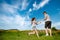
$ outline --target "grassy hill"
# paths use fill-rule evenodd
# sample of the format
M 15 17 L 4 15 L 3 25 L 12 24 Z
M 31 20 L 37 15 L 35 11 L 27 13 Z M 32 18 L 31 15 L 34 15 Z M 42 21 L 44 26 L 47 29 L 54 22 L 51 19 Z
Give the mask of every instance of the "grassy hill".
M 42 30 L 39 31 L 39 36 L 41 37 L 37 38 L 38 37 L 34 34 L 35 35 L 30 35 L 29 37 L 28 32 L 31 32 L 29 31 L 25 31 L 13 30 L 0 30 L 0 40 L 60 40 L 60 30 L 55 31 L 51 31 L 54 33 L 51 34 L 53 34 L 52 38 L 51 36 L 45 36 L 45 32 Z

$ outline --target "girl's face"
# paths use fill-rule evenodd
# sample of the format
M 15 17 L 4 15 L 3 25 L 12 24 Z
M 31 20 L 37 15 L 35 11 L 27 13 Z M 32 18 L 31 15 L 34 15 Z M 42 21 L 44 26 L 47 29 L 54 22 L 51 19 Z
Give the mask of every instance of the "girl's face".
M 36 21 L 36 19 L 33 20 Z

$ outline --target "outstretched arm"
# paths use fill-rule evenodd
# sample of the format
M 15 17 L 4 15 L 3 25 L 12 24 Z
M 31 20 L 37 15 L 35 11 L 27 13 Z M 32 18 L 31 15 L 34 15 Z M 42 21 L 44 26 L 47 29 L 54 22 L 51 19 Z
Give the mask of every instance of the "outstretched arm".
M 42 22 L 40 21 L 37 23 L 40 24 Z

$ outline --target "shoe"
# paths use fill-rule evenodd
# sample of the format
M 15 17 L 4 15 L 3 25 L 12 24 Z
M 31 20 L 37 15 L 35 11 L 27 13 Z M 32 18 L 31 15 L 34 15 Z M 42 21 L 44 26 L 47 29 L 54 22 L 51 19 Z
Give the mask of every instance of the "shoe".
M 46 36 L 49 36 L 47 33 Z

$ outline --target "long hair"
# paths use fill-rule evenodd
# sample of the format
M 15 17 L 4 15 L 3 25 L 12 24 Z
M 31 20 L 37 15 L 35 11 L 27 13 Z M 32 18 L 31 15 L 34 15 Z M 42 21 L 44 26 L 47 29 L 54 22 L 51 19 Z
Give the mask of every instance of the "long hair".
M 33 24 L 32 20 L 33 22 L 35 20 L 35 16 L 33 19 L 32 17 L 31 23 L 32 24 Z
M 35 20 L 35 16 L 34 19 L 33 17 L 31 21 L 34 21 Z

